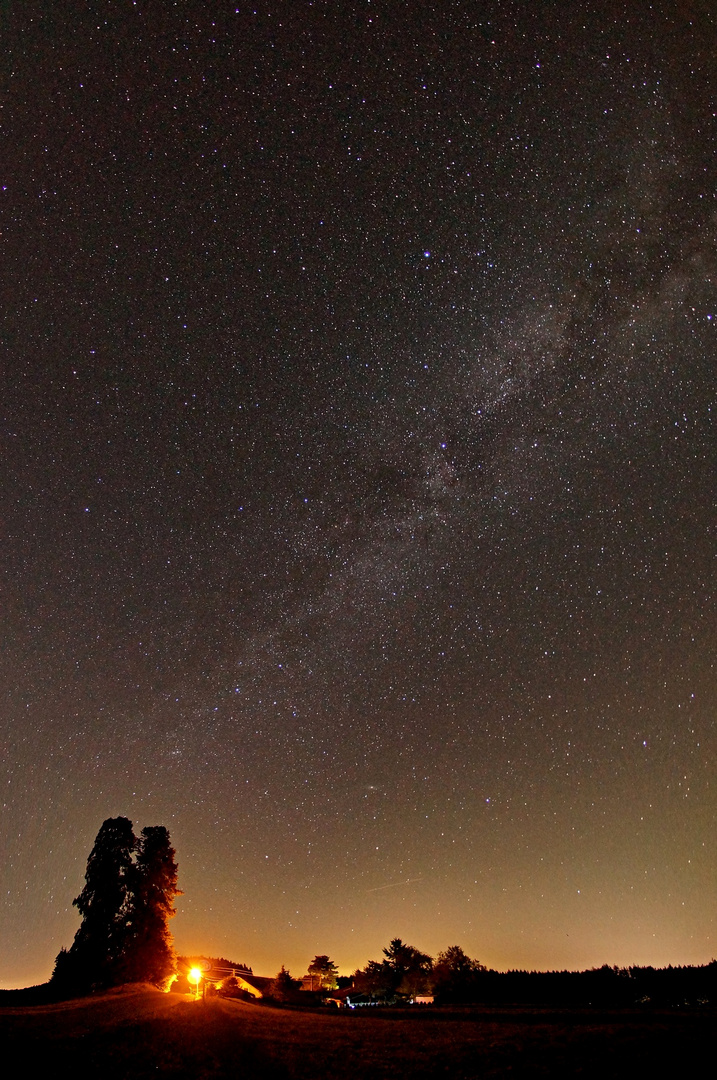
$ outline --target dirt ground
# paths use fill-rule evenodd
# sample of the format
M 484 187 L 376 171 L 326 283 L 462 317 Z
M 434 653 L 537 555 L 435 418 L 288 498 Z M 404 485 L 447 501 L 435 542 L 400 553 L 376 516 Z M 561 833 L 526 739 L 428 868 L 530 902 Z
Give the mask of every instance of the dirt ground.
M 717 1027 L 715 1009 L 605 1011 L 485 1008 L 403 1010 L 366 1008 L 356 1011 L 284 1009 L 217 999 L 196 1002 L 182 995 L 164 994 L 149 988 L 133 987 L 71 1002 L 50 1005 L 0 1006 L 0 1038 L 5 1060 L 16 1060 L 24 1077 L 71 1076 L 78 1079 L 125 1080 L 162 1076 L 190 1080 L 237 1077 L 243 1080 L 289 1080 L 421 1078 L 570 1077 L 631 1078 L 701 1075 L 703 1058 L 709 1061 Z

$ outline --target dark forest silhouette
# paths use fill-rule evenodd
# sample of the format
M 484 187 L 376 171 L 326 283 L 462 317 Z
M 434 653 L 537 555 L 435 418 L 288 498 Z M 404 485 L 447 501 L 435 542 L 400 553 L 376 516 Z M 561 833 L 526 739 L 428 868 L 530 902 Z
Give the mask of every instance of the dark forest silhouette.
M 98 833 L 87 863 L 84 888 L 73 901 L 83 919 L 69 950 L 63 948 L 57 956 L 51 986 L 60 993 L 80 993 L 130 982 L 147 982 L 164 989 L 168 987 L 176 972 L 176 960 L 168 921 L 175 913 L 174 900 L 177 895 L 177 865 L 167 829 L 162 826 L 145 827 L 137 838 L 130 820 L 122 817 L 106 819 Z
M 717 1001 L 717 960 L 702 966 L 685 966 L 664 968 L 604 966 L 586 971 L 493 971 L 471 958 L 458 946 L 452 946 L 439 954 L 435 961 L 400 939 L 393 939 L 385 950 L 383 961 L 369 961 L 365 968 L 355 972 L 352 981 L 354 988 L 368 1000 L 376 1003 L 399 1004 L 431 993 L 436 1004 L 533 1005 L 555 1005 L 617 1007 L 655 1004 L 708 1004 Z

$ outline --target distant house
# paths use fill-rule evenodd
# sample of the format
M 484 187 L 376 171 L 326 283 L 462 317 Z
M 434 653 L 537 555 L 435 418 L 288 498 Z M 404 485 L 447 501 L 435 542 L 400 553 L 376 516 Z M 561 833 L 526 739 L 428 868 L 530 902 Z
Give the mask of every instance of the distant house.
M 232 975 L 236 980 L 238 989 L 243 991 L 258 999 L 264 996 L 273 979 L 269 977 L 259 976 L 245 970 L 239 969 L 213 968 L 206 971 L 206 976 L 209 980 L 219 983 Z
M 188 982 L 186 973 L 192 965 L 199 967 L 202 972 L 203 985 L 212 985 L 220 987 L 223 981 L 232 976 L 236 979 L 237 988 L 257 999 L 262 998 L 273 978 L 254 975 L 252 969 L 242 964 L 234 964 L 230 961 L 203 957 L 193 958 L 178 957 L 179 976 L 173 988 L 177 992 L 194 992 L 194 986 Z
M 212 979 L 215 975 L 218 982 L 232 975 L 236 978 L 238 989 L 250 994 L 253 997 L 259 999 L 263 997 L 268 986 L 273 980 L 267 977 L 257 976 L 236 970 L 232 971 L 225 971 L 221 973 L 211 971 L 207 972 L 207 977 Z
M 250 993 L 249 986 L 254 987 L 254 992 L 253 996 L 257 997 L 263 997 L 274 980 L 270 977 L 259 976 L 253 974 L 243 976 L 244 981 L 247 985 L 246 988 Z

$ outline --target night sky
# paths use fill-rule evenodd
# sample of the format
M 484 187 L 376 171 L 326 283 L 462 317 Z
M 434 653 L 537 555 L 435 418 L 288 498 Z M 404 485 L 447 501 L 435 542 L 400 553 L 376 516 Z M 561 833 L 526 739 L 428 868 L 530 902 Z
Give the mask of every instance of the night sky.
M 25 3 L 3 14 L 0 170 L 2 398 L 0 737 L 2 752 L 0 986 L 42 982 L 80 922 L 73 905 L 98 828 L 111 815 L 170 828 L 184 891 L 172 926 L 178 951 L 224 955 L 272 975 L 283 962 L 298 976 L 319 951 L 350 973 L 398 935 L 431 955 L 454 943 L 493 968 L 703 963 L 717 954 L 717 729 L 715 725 L 715 363 L 717 359 L 717 19 L 713 3 L 429 2 L 153 2 Z

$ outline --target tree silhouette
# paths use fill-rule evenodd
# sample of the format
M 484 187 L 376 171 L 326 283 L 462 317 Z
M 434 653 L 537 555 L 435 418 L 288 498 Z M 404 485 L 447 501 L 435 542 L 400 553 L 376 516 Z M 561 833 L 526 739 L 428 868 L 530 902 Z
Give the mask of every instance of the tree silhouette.
M 177 885 L 177 867 L 174 850 L 171 845 L 168 830 L 162 826 L 151 826 L 143 829 L 137 844 L 137 855 L 132 877 L 134 887 L 128 914 L 129 924 L 122 973 L 125 981 L 146 981 L 163 989 L 170 985 L 176 973 L 176 957 L 168 920 L 175 915 L 174 898 L 180 894 Z
M 338 968 L 330 959 L 327 955 L 316 955 L 314 959 L 308 967 L 308 974 L 318 979 L 318 984 L 320 989 L 332 990 L 337 988 L 338 984 L 337 980 L 338 972 Z
M 385 1001 L 393 998 L 395 987 L 395 975 L 387 963 L 372 960 L 367 963 L 366 968 L 357 970 L 353 976 L 353 986 L 359 992 L 367 995 L 374 1000 Z
M 222 995 L 231 997 L 238 996 L 240 991 L 238 980 L 235 975 L 229 975 L 220 982 L 219 993 Z
M 287 1002 L 296 1000 L 301 987 L 301 980 L 293 978 L 288 970 L 283 965 L 270 985 L 268 995 L 275 1000 L 281 1002 Z
M 57 957 L 51 982 L 64 993 L 85 992 L 94 988 L 111 986 L 130 981 L 148 981 L 165 988 L 175 971 L 175 960 L 168 920 L 174 913 L 173 902 L 177 893 L 177 868 L 167 830 L 160 826 L 145 828 L 139 840 L 134 836 L 131 820 L 120 817 L 108 819 L 102 824 L 87 862 L 84 887 L 73 903 L 83 917 L 70 950 L 63 948 Z
M 411 997 L 415 994 L 425 992 L 429 989 L 432 969 L 432 957 L 405 943 L 398 937 L 392 940 L 387 948 L 383 950 L 385 958 L 384 963 L 393 971 L 393 988 L 395 993 L 401 996 Z
M 130 906 L 133 858 L 136 842 L 131 823 L 126 817 L 106 819 L 100 829 L 87 863 L 84 888 L 73 901 L 83 918 L 69 951 L 63 949 L 57 958 L 53 980 L 75 990 L 88 989 L 94 985 L 112 984 L 115 980 L 127 937 L 127 923 Z
M 395 938 L 383 951 L 385 959 L 380 962 L 370 960 L 365 968 L 354 973 L 354 986 L 362 992 L 368 994 L 375 999 L 387 1001 L 399 998 L 411 998 L 417 994 L 427 992 L 431 985 L 432 958 L 410 945 L 404 943 L 400 938 Z
M 475 1000 L 481 986 L 480 974 L 486 971 L 485 967 L 476 960 L 470 958 L 460 946 L 452 946 L 439 954 L 433 968 L 433 983 L 436 1000 L 441 1003 L 460 1003 Z

